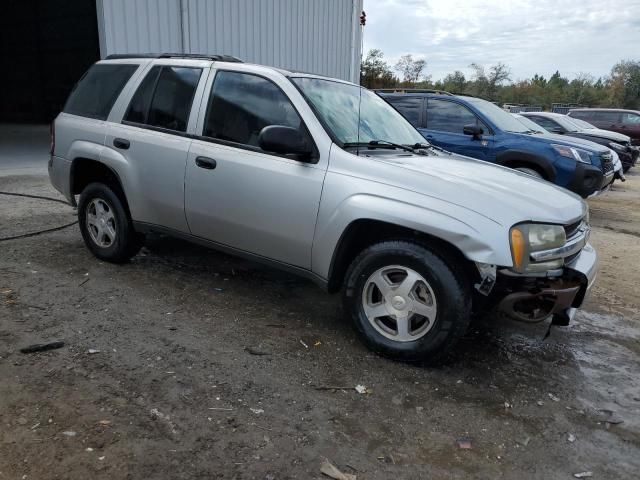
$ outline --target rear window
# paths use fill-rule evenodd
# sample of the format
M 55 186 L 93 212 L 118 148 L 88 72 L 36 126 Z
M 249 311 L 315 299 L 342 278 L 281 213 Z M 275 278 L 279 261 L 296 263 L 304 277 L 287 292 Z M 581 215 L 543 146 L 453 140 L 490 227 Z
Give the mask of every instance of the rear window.
M 106 119 L 117 98 L 127 82 L 139 66 L 135 64 L 94 64 L 85 74 L 76 85 L 72 91 L 64 107 L 63 112 L 75 115 L 104 120 Z

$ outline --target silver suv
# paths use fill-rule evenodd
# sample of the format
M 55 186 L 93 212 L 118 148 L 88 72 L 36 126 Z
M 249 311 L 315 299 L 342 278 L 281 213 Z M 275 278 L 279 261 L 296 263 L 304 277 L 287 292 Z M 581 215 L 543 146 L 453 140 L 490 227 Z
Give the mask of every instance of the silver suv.
M 97 258 L 117 263 L 127 261 L 139 251 L 147 232 L 162 232 L 279 267 L 313 280 L 330 292 L 342 292 L 344 308 L 368 347 L 396 359 L 440 361 L 466 330 L 472 311 L 491 308 L 523 322 L 538 322 L 552 317 L 555 324 L 566 325 L 594 282 L 597 255 L 589 243 L 588 207 L 580 198 L 553 185 L 503 167 L 452 154 L 431 146 L 394 108 L 368 90 L 340 80 L 243 63 L 225 56 L 165 56 L 120 56 L 93 64 L 76 86 L 54 124 L 49 172 L 52 183 L 77 209 L 84 242 Z

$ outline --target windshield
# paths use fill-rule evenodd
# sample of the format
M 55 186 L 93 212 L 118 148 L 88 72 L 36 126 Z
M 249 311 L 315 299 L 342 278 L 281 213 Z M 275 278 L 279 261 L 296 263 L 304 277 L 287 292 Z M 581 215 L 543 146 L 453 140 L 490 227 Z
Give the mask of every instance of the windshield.
M 568 117 L 569 121 L 573 123 L 582 129 L 594 129 L 597 128 L 593 125 L 583 120 L 576 118 L 572 117 Z
M 427 142 L 405 118 L 376 94 L 364 88 L 354 85 L 325 79 L 304 77 L 290 78 L 300 89 L 323 123 L 337 141 L 343 145 L 349 143 L 367 143 L 375 140 L 391 142 L 403 145 L 427 144 Z
M 478 110 L 487 117 L 495 126 L 504 131 L 516 133 L 525 133 L 529 132 L 529 128 L 525 127 L 519 120 L 515 118 L 509 113 L 492 103 L 478 98 L 468 98 L 467 100 Z
M 549 132 L 545 129 L 528 118 L 518 114 L 513 114 L 513 116 L 530 130 L 534 132 L 539 133 L 545 134 Z

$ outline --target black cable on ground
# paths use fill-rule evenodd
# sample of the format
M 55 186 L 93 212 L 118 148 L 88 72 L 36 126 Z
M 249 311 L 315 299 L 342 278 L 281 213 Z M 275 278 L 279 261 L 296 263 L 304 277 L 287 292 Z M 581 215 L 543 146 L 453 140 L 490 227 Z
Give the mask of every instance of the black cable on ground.
M 8 192 L 0 191 L 0 194 L 3 195 L 21 197 L 46 200 L 51 201 L 52 201 L 65 204 L 66 205 L 70 205 L 67 201 L 55 198 L 43 196 L 26 194 L 12 192 Z
M 78 223 L 77 219 L 76 221 L 60 226 L 42 230 L 25 234 L 18 235 L 9 237 L 4 237 L 0 238 L 0 242 L 31 237 L 64 229 L 74 225 Z M 51 201 L 61 203 L 68 205 L 68 202 L 58 199 L 50 197 L 35 195 L 17 193 L 0 191 L 0 195 L 3 195 L 19 197 L 37 199 Z

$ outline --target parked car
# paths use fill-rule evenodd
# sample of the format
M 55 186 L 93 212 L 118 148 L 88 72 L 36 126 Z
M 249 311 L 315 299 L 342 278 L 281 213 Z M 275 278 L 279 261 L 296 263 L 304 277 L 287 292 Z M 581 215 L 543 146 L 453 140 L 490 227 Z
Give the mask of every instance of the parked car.
M 580 109 L 573 109 L 568 112 L 569 117 L 580 119 L 588 122 L 599 128 L 627 135 L 631 138 L 634 145 L 640 145 L 640 111 L 636 110 L 613 109 L 597 108 L 582 108 Z
M 556 134 L 585 139 L 612 148 L 619 155 L 625 173 L 636 163 L 640 152 L 639 148 L 631 145 L 631 140 L 628 136 L 613 132 L 579 124 L 580 120 L 562 114 L 545 112 L 525 112 L 522 115 L 530 119 L 549 131 Z
M 550 132 L 530 119 L 518 113 L 511 113 L 516 118 L 528 128 L 536 134 L 545 135 L 551 138 L 559 138 L 559 136 Z M 614 169 L 614 178 L 622 181 L 623 182 L 627 180 L 624 175 L 623 166 L 618 155 L 614 150 L 610 148 L 609 151 L 612 156 L 612 158 Z M 592 146 L 592 141 L 578 138 L 574 138 L 573 141 L 577 147 Z M 573 119 L 574 124 L 578 122 L 578 119 Z
M 49 174 L 53 185 L 78 209 L 79 226 L 86 246 L 99 259 L 121 264 L 137 254 L 148 232 L 161 232 L 278 267 L 313 280 L 330 292 L 341 291 L 344 307 L 364 342 L 376 352 L 402 359 L 441 360 L 467 328 L 472 310 L 482 299 L 513 318 L 533 323 L 552 317 L 555 324 L 567 324 L 593 284 L 596 275 L 597 255 L 589 243 L 589 208 L 577 195 L 525 174 L 435 149 L 397 112 L 371 91 L 344 81 L 256 65 L 231 62 L 217 56 L 193 57 L 163 55 L 158 58 L 120 57 L 97 62 L 78 83 L 53 125 Z
M 599 146 L 577 147 L 574 142 L 561 139 L 552 139 L 535 135 L 507 112 L 487 101 L 472 97 L 452 95 L 445 93 L 379 93 L 382 97 L 390 103 L 410 121 L 430 143 L 452 152 L 509 167 L 544 179 L 575 192 L 585 198 L 606 188 L 613 180 L 614 175 L 612 159 L 608 149 Z

